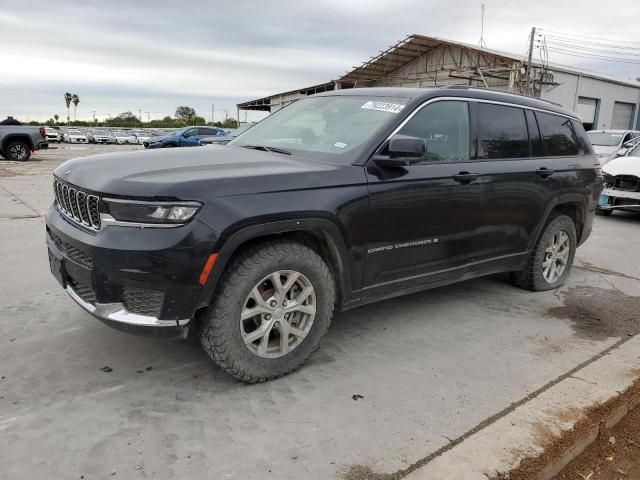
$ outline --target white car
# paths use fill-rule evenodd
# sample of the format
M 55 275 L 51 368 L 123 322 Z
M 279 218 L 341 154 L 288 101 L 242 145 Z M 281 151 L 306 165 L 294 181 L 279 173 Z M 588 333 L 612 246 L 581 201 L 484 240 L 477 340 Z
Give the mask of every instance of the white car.
M 114 133 L 115 143 L 120 144 L 130 144 L 137 143 L 137 139 L 131 133 L 123 131 L 118 131 Z
M 93 135 L 94 139 L 94 143 L 99 144 L 110 144 L 115 142 L 114 138 L 107 132 L 99 131 L 95 131 Z
M 151 139 L 151 134 L 150 134 L 146 132 L 140 132 L 134 135 L 136 136 L 137 142 L 135 143 L 142 145 L 145 141 L 149 141 L 150 137 Z
M 75 129 L 69 129 L 64 135 L 64 141 L 67 143 L 84 143 L 84 144 L 88 143 L 88 137 L 83 133 L 79 130 Z
M 600 215 L 609 215 L 615 210 L 622 210 L 636 212 L 640 212 L 640 143 L 633 148 L 628 150 L 624 155 L 610 161 L 603 167 L 604 187 L 596 213 Z
M 627 151 L 620 151 L 635 146 L 640 140 L 640 131 L 626 130 L 594 130 L 586 132 L 589 138 L 600 163 L 603 165 L 619 156 L 624 155 Z
M 57 129 L 45 127 L 45 131 L 47 142 L 54 143 L 59 143 L 63 141 L 63 138 L 61 134 Z

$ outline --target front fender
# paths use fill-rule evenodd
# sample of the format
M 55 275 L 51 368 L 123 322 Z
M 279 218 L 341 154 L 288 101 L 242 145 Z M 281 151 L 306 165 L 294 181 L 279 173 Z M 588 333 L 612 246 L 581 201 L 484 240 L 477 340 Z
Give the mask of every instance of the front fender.
M 269 235 L 293 232 L 319 232 L 326 236 L 327 242 L 338 263 L 338 286 L 341 298 L 349 298 L 352 291 L 350 272 L 350 266 L 347 254 L 347 248 L 338 226 L 332 221 L 321 218 L 299 218 L 259 224 L 244 227 L 236 231 L 227 238 L 222 236 L 219 243 L 218 256 L 200 295 L 199 307 L 205 307 L 209 305 L 219 281 L 228 263 L 238 249 L 248 241 Z

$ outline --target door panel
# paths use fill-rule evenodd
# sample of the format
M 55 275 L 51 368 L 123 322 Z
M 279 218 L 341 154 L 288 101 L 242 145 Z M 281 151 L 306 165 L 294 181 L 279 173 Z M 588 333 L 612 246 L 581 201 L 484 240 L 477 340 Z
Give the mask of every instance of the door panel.
M 397 133 L 425 139 L 427 151 L 421 163 L 406 167 L 384 168 L 372 162 L 368 166 L 367 171 L 370 199 L 370 216 L 365 273 L 365 285 L 369 286 L 438 271 L 473 261 L 483 247 L 475 238 L 482 221 L 481 209 L 483 180 L 481 175 L 473 179 L 457 176 L 461 174 L 474 174 L 478 163 L 470 161 L 470 120 L 467 101 L 436 101 L 419 110 Z

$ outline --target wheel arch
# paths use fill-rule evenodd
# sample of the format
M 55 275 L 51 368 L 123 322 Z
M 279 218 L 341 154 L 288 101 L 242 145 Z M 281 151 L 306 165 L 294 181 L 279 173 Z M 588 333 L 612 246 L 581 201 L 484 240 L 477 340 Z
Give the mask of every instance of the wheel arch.
M 5 136 L 1 139 L 0 146 L 0 150 L 4 151 L 6 146 L 9 143 L 13 141 L 23 141 L 31 149 L 35 148 L 34 147 L 32 138 L 28 134 L 15 133 L 13 134 L 9 134 Z
M 543 232 L 545 227 L 551 218 L 559 214 L 563 214 L 568 216 L 575 222 L 577 241 L 579 245 L 584 231 L 585 221 L 587 213 L 587 207 L 583 196 L 579 195 L 566 195 L 568 196 L 559 197 L 556 202 L 551 203 L 548 207 L 542 222 L 538 226 L 534 236 L 532 234 L 532 240 L 529 246 L 530 251 L 534 248 Z
M 241 251 L 254 245 L 276 239 L 289 239 L 303 243 L 316 251 L 327 264 L 334 278 L 336 290 L 336 302 L 339 306 L 351 295 L 350 267 L 347 255 L 347 248 L 339 228 L 335 223 L 327 219 L 315 218 L 301 218 L 247 226 L 235 232 L 227 238 L 217 252 L 218 256 L 200 295 L 198 308 L 203 308 L 209 305 L 220 279 L 230 260 Z

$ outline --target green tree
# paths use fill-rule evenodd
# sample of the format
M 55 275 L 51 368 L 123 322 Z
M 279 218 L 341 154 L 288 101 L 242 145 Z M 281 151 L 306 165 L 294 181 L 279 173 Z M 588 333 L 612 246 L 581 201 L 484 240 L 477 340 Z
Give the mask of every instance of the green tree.
M 77 110 L 77 106 L 80 102 L 79 96 L 77 94 L 73 94 L 72 97 L 72 102 L 74 105 L 74 123 L 77 119 L 76 116 Z
M 109 126 L 120 127 L 139 127 L 142 123 L 139 118 L 129 111 L 120 114 L 115 117 L 109 119 L 104 123 Z
M 71 102 L 72 102 L 73 96 L 71 93 L 68 92 L 64 94 L 64 98 L 67 110 L 67 124 L 70 120 L 70 115 L 69 111 Z
M 187 125 L 190 125 L 192 121 L 196 116 L 196 112 L 192 107 L 186 106 L 178 106 L 175 113 L 175 117 L 177 120 L 181 120 L 187 123 Z
M 58 124 L 59 119 L 59 115 L 55 114 L 53 117 L 53 118 L 56 124 L 57 122 Z
M 233 129 L 238 127 L 237 120 L 233 118 L 229 117 L 222 123 L 222 127 L 225 128 Z

